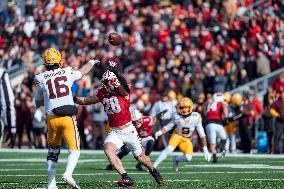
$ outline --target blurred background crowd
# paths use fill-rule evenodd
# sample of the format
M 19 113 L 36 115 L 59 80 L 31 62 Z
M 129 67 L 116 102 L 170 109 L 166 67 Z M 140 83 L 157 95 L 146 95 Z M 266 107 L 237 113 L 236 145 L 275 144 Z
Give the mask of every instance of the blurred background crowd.
M 245 0 L 106 0 L 6 0 L 1 0 L 0 5 L 0 65 L 8 70 L 17 65 L 29 67 L 22 82 L 14 87 L 17 129 L 17 144 L 20 148 L 23 144 L 22 138 L 27 136 L 28 147 L 46 148 L 45 124 L 43 112 L 35 110 L 33 100 L 35 89 L 33 85 L 34 74 L 40 73 L 42 66 L 37 66 L 40 60 L 39 56 L 47 47 L 55 47 L 59 49 L 63 56 L 64 63 L 76 69 L 90 59 L 98 58 L 102 61 L 114 60 L 119 62 L 119 69 L 124 72 L 132 85 L 131 100 L 132 106 L 139 109 L 146 115 L 154 115 L 153 105 L 160 101 L 175 101 L 182 96 L 189 96 L 196 104 L 196 110 L 202 114 L 205 102 L 209 102 L 213 93 L 229 91 L 250 81 L 283 67 L 284 63 L 284 1 Z M 279 144 L 283 139 L 284 117 L 283 108 L 275 107 L 275 102 L 284 100 L 282 92 L 284 88 L 284 73 L 271 84 L 267 94 L 259 98 L 254 91 L 249 91 L 243 95 L 240 104 L 232 103 L 237 106 L 243 106 L 248 116 L 243 120 L 238 121 L 232 132 L 238 136 L 238 125 L 246 125 L 247 140 L 242 138 L 240 149 L 246 152 L 250 152 L 251 147 L 256 148 L 257 133 L 260 129 L 268 134 L 269 146 L 267 153 L 282 153 L 283 147 Z M 78 122 L 81 134 L 82 148 L 101 149 L 107 128 L 107 119 L 102 106 L 98 104 L 91 107 L 80 107 L 78 115 Z M 99 83 L 95 70 L 92 75 L 88 75 L 73 85 L 73 95 L 84 96 L 93 94 Z M 114 31 L 121 33 L 123 43 L 117 47 L 109 46 L 106 39 L 107 34 Z M 158 141 L 156 148 L 161 149 L 163 141 Z M 157 127 L 164 124 L 162 119 Z M 276 112 L 271 114 L 271 106 Z M 249 151 L 244 150 L 249 145 Z M 281 126 L 276 127 L 278 121 Z

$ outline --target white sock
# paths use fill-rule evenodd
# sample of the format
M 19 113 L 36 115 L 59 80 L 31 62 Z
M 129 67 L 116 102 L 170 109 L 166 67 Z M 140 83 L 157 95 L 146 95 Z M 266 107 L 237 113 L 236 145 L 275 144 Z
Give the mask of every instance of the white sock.
M 155 168 L 163 161 L 167 158 L 167 156 L 171 154 L 173 152 L 174 148 L 170 146 L 167 146 L 161 153 L 154 163 L 153 166 Z
M 185 154 L 186 155 L 182 155 L 176 156 L 176 160 L 179 162 L 186 162 L 191 161 L 192 157 L 191 155 Z
M 64 174 L 65 176 L 69 176 L 72 177 L 73 172 L 75 167 L 76 167 L 80 154 L 80 151 L 78 150 L 70 150 L 69 153 L 68 159 L 67 161 L 66 170 Z
M 51 188 L 55 188 L 56 186 L 56 179 L 55 181 L 56 169 L 57 163 L 51 160 L 49 160 L 47 161 L 48 167 L 48 189 Z

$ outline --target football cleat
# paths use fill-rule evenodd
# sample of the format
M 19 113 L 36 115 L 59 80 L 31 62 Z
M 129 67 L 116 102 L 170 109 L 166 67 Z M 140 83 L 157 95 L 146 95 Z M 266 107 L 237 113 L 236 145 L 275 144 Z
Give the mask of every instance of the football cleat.
M 213 154 L 213 161 L 211 162 L 216 163 L 217 163 L 217 159 L 218 159 L 216 154 Z
M 172 158 L 173 164 L 173 169 L 176 171 L 178 171 L 179 168 L 177 158 L 176 160 L 176 156 L 173 156 L 173 160 Z
M 70 186 L 74 189 L 80 189 L 80 188 L 76 183 L 73 178 L 65 175 L 64 174 L 61 180 Z
M 151 172 L 150 170 L 150 173 L 154 178 L 159 185 L 165 184 L 164 183 L 165 181 L 164 180 L 158 171 L 154 168 Z
M 133 181 L 130 177 L 128 177 L 118 180 L 117 184 L 121 187 L 129 187 L 133 186 L 134 182 Z
M 143 171 L 143 169 L 141 163 L 137 163 L 136 166 L 135 166 L 138 171 Z

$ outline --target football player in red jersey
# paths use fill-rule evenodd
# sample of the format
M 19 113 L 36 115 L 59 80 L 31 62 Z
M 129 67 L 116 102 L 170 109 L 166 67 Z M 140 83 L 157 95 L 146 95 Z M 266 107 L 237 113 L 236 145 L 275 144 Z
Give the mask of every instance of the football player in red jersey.
M 217 161 L 217 156 L 216 143 L 217 137 L 221 137 L 221 142 L 222 156 L 224 156 L 226 151 L 225 152 L 225 147 L 227 136 L 226 132 L 223 126 L 223 123 L 225 126 L 228 122 L 228 105 L 225 101 L 225 96 L 221 93 L 215 93 L 213 96 L 213 101 L 209 103 L 208 104 L 206 110 L 206 118 L 207 122 L 206 129 L 209 141 L 211 153 L 213 154 L 213 162 L 216 163 Z
M 131 111 L 131 117 L 133 125 L 135 126 L 139 136 L 141 140 L 142 145 L 145 150 L 145 156 L 149 156 L 154 146 L 155 142 L 154 138 L 152 137 L 153 131 L 153 127 L 155 124 L 156 120 L 160 118 L 165 112 L 165 111 L 162 112 L 157 115 L 157 118 L 149 116 L 143 116 L 141 112 L 139 110 L 135 109 L 136 110 Z M 121 159 L 127 155 L 130 151 L 126 146 L 125 144 L 121 149 L 121 151 L 116 155 Z M 136 166 L 136 170 L 142 171 L 142 165 L 139 161 Z M 106 168 L 106 170 L 113 170 L 113 168 L 111 164 L 109 164 Z
M 122 177 L 122 179 L 118 181 L 118 184 L 123 187 L 132 186 L 134 183 L 132 179 L 128 176 L 122 164 L 121 160 L 117 157 L 116 152 L 119 148 L 120 149 L 125 143 L 137 160 L 147 167 L 150 173 L 155 179 L 158 184 L 163 184 L 164 180 L 159 173 L 153 166 L 151 161 L 149 157 L 145 155 L 140 142 L 138 134 L 135 128 L 132 123 L 131 119 L 130 106 L 130 87 L 121 73 L 112 67 L 114 63 L 110 61 L 111 65 L 101 65 L 104 71 L 101 81 L 103 86 L 97 91 L 96 95 L 87 97 L 75 97 L 75 102 L 80 105 L 87 105 L 94 104 L 98 102 L 102 103 L 106 112 L 108 116 L 109 125 L 110 129 L 107 137 L 104 142 L 104 149 L 105 153 L 109 160 L 116 170 Z

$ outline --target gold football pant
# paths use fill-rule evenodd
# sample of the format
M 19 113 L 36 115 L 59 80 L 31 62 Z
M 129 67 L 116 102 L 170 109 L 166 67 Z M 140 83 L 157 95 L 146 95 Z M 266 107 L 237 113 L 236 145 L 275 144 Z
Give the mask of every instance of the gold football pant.
M 48 143 L 51 147 L 56 148 L 60 147 L 62 142 L 62 138 L 63 138 L 69 150 L 79 150 L 80 148 L 80 138 L 79 133 L 77 127 L 76 117 L 74 116 L 65 116 L 47 115 L 46 122 L 47 122 L 48 136 Z
M 191 138 L 188 138 L 181 136 L 176 133 L 173 133 L 169 141 L 169 146 L 173 147 L 174 149 L 178 146 L 181 152 L 183 152 L 185 154 L 192 155 L 193 151 L 193 148 L 192 143 L 190 139 Z

